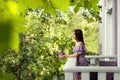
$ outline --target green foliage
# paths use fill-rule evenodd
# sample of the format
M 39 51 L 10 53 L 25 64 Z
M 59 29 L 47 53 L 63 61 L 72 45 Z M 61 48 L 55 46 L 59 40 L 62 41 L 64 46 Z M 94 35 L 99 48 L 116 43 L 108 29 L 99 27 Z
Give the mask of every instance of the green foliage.
M 79 11 L 79 7 L 85 7 L 85 9 L 93 10 L 98 11 L 97 5 L 96 4 L 98 0 L 93 1 L 91 0 L 39 0 L 0 0 L 0 11 L 0 60 L 0 68 L 1 74 L 0 79 L 7 80 L 14 80 L 14 75 L 18 79 L 19 77 L 24 80 L 31 78 L 33 79 L 44 80 L 48 79 L 49 78 L 45 76 L 50 76 L 55 75 L 53 76 L 56 80 L 57 77 L 58 79 L 61 74 L 63 74 L 62 68 L 66 60 L 67 59 L 59 59 L 57 54 L 61 51 L 65 51 L 66 55 L 72 53 L 72 49 L 74 45 L 72 38 L 71 39 L 72 32 L 75 28 L 79 28 L 83 29 L 86 34 L 84 34 L 85 36 L 86 41 L 86 45 L 88 48 L 88 50 L 96 53 L 96 46 L 97 40 L 95 40 L 96 38 L 97 38 L 96 33 L 98 28 L 90 27 L 95 25 L 95 22 L 90 24 L 85 20 L 84 21 L 82 15 L 77 15 L 76 19 L 73 14 L 72 16 L 71 12 L 69 15 L 57 11 L 61 10 L 67 13 L 67 10 L 70 5 L 75 6 L 73 10 L 77 13 Z M 90 34 L 96 37 L 88 37 L 89 35 L 88 34 Z M 31 11 L 27 11 L 25 14 L 26 9 L 32 10 Z M 40 8 L 41 9 L 33 10 L 33 8 L 36 9 L 36 8 Z M 51 14 L 55 16 L 53 18 Z M 7 50 L 4 53 L 3 50 Z M 6 74 L 9 77 L 5 77 Z M 91 28 L 91 32 L 89 28 Z M 95 42 L 91 41 L 92 40 L 94 40 L 94 41 Z M 92 48 L 90 47 L 92 44 Z M 46 14 L 44 15 L 41 14 Z M 82 20 L 79 19 L 81 18 Z
M 28 8 L 45 8 L 47 6 L 48 2 L 48 0 L 19 0 L 15 2 L 18 3 L 19 9 L 21 11 L 23 11 Z
M 93 11 L 98 12 L 99 11 L 98 2 L 100 0 L 73 0 L 73 3 L 77 3 L 76 4 L 74 8 L 74 11 L 77 13 L 79 11 L 80 7 L 84 7 L 86 9 L 91 10 L 95 10 Z
M 2 72 L 0 74 L 0 80 L 15 80 L 15 77 L 13 77 L 14 75 L 10 73 Z
M 50 1 L 52 4 L 52 6 L 56 6 L 54 7 L 63 11 L 67 11 L 68 7 L 70 3 L 70 0 L 51 0 Z
M 79 12 L 77 15 L 73 13 L 66 14 L 58 11 L 56 17 L 52 17 L 49 14 L 43 15 L 41 9 L 35 10 L 29 8 L 26 12 L 25 15 L 25 21 L 26 31 L 22 33 L 19 35 L 20 39 L 20 51 L 18 52 L 16 52 L 10 49 L 11 50 L 6 51 L 6 56 L 0 58 L 0 64 L 1 68 L 0 69 L 1 71 L 5 71 L 11 73 L 13 73 L 16 77 L 17 79 L 17 76 L 21 76 L 19 77 L 24 80 L 34 79 L 41 80 L 45 80 L 49 78 L 49 80 L 57 79 L 61 80 L 61 75 L 63 75 L 63 71 L 62 69 L 66 61 L 66 59 L 60 59 L 58 58 L 58 54 L 60 51 L 64 51 L 67 54 L 71 54 L 74 46 L 74 43 L 72 39 L 72 34 L 73 30 L 77 28 L 81 28 L 83 30 L 86 46 L 88 50 L 88 55 L 91 51 L 91 53 L 97 53 L 98 45 L 98 38 L 98 31 L 97 22 L 95 21 L 91 23 L 84 19 L 84 17 Z M 20 74 L 17 73 L 19 70 Z
M 17 51 L 19 51 L 19 36 L 18 36 L 20 32 L 24 31 L 23 26 L 22 28 L 24 20 L 22 19 L 24 11 L 26 10 L 24 9 L 33 8 L 39 8 L 43 9 L 44 13 L 44 14 L 49 13 L 53 15 L 56 15 L 56 10 L 61 10 L 65 12 L 67 12 L 70 5 L 75 6 L 74 9 L 75 12 L 78 12 L 80 7 L 84 7 L 86 9 L 98 11 L 99 10 L 98 7 L 97 2 L 98 4 L 98 0 L 93 0 L 95 1 L 91 0 L 0 0 L 0 3 L 3 5 L 0 5 L 0 18 L 1 16 L 0 23 L 0 49 L 3 50 L 10 47 L 11 48 Z M 3 55 L 2 53 L 1 55 Z
M 98 34 L 99 36 L 98 32 L 99 32 L 98 22 L 96 22 L 96 20 L 92 22 L 89 22 L 86 20 L 84 18 L 81 14 L 83 13 L 81 12 L 77 13 L 79 14 L 70 14 L 69 17 L 70 15 L 70 20 L 69 27 L 73 30 L 77 28 L 79 28 L 83 30 L 85 43 L 88 50 L 88 52 L 96 53 L 97 54 L 98 53 L 99 45 L 99 38 Z
M 11 48 L 17 51 L 19 51 L 19 38 L 18 34 L 23 31 L 24 31 L 23 25 L 21 21 L 24 20 L 19 16 L 21 15 L 17 14 L 17 4 L 14 2 L 9 0 L 9 1 L 0 0 L 0 3 L 3 5 L 0 5 L 0 51 L 5 50 L 7 48 Z M 1 54 L 2 52 L 0 54 L 3 55 L 5 54 Z

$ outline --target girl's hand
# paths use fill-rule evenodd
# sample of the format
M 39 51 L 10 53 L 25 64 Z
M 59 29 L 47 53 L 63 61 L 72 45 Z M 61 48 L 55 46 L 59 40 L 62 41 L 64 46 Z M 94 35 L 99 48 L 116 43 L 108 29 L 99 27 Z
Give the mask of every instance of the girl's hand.
M 59 53 L 59 58 L 64 58 L 65 57 L 65 53 L 62 51 L 60 52 Z
M 64 58 L 66 56 L 64 55 L 59 55 L 59 58 Z

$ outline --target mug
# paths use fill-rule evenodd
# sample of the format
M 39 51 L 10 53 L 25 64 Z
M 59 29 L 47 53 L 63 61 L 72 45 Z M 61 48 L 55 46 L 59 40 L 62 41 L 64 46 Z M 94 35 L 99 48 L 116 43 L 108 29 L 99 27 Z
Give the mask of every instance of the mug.
M 58 53 L 60 54 L 58 55 L 62 55 L 66 54 L 62 51 Z

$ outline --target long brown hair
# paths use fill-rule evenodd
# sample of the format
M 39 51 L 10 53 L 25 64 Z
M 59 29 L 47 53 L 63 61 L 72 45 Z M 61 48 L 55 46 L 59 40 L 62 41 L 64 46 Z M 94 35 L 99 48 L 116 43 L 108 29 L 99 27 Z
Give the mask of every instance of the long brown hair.
M 85 45 L 83 35 L 83 33 L 81 29 L 75 29 L 74 32 L 75 32 L 75 36 L 77 41 L 81 41 L 83 44 L 84 45 Z

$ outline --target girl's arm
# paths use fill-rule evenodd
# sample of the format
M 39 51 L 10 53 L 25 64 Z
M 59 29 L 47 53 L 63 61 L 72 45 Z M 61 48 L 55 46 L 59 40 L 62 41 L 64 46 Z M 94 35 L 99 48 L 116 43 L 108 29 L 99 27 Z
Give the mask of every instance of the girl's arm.
M 59 56 L 60 58 L 69 57 L 77 57 L 79 55 L 75 53 L 73 54 L 67 54 Z
M 79 55 L 75 53 L 73 54 L 69 54 L 67 55 L 66 53 L 65 57 L 77 57 Z

